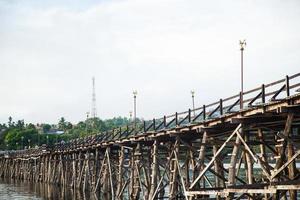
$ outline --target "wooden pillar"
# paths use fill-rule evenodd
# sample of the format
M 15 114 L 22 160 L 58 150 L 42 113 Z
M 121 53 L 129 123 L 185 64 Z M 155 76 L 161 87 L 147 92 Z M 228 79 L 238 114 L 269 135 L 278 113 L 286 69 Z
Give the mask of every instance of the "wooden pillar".
M 190 168 L 191 166 L 193 171 L 194 169 L 194 161 L 193 154 L 192 150 L 188 148 L 186 152 L 185 170 L 185 186 L 188 188 L 190 185 L 190 179 L 191 181 L 190 172 Z
M 83 189 L 83 190 L 87 191 L 90 185 L 89 183 L 90 177 L 90 159 L 89 161 L 90 157 L 90 153 L 88 150 L 85 154 L 85 165 L 83 166 L 84 174 Z
M 260 142 L 260 151 L 262 159 L 262 161 L 267 162 L 268 160 L 267 161 L 266 151 L 264 143 L 264 138 L 262 129 L 258 129 L 258 138 Z
M 290 180 L 294 180 L 294 179 L 296 175 L 296 167 L 295 158 L 290 165 L 288 167 L 288 171 L 289 175 L 288 175 Z M 290 158 L 291 160 L 294 154 L 295 154 L 294 150 L 293 145 L 289 142 L 287 146 L 287 152 L 288 150 L 287 155 L 289 161 Z M 291 200 L 296 200 L 297 198 L 297 190 L 289 190 L 289 196 Z
M 206 130 L 203 134 L 200 150 L 199 155 L 200 171 L 203 171 L 204 167 L 205 153 L 206 146 L 207 140 L 207 133 Z M 206 179 L 202 178 L 202 185 L 203 183 L 202 187 L 205 188 L 205 180 Z
M 178 169 L 177 162 L 176 158 L 175 158 L 173 153 L 171 152 L 170 151 L 170 155 L 173 155 L 172 157 L 170 156 L 171 161 L 170 164 L 170 172 L 169 179 L 170 177 L 169 190 L 169 199 L 175 199 L 177 198 L 178 186 Z M 174 146 L 174 151 L 176 151 L 178 155 L 179 150 L 179 146 L 176 141 L 176 146 Z M 172 149 L 171 147 L 170 150 Z
M 124 147 L 122 146 L 119 151 L 119 161 L 118 166 L 117 183 L 117 189 L 116 193 L 117 199 L 123 199 L 123 194 L 122 190 L 124 186 L 123 173 L 124 157 Z
M 244 165 L 248 167 L 245 167 L 247 180 L 249 185 L 253 184 L 253 165 L 250 154 L 249 153 L 245 148 L 245 154 L 244 152 L 245 157 L 245 161 L 246 161 Z M 244 134 L 246 144 L 248 142 L 249 142 L 249 131 Z M 248 199 L 253 199 L 250 197 L 248 197 Z M 252 196 L 253 196 L 253 194 L 249 194 Z M 243 136 L 243 133 L 242 134 Z
M 138 143 L 135 149 L 133 156 L 133 181 L 133 185 L 131 197 L 134 199 L 139 199 L 142 185 L 140 185 L 140 180 L 141 182 L 139 170 L 140 164 L 141 152 L 141 148 L 140 143 Z
M 95 151 L 94 158 L 93 173 L 92 190 L 94 190 L 95 192 L 96 182 L 99 175 L 98 171 L 99 173 L 99 151 L 98 147 Z
M 284 139 L 279 146 L 281 147 L 277 148 L 278 155 L 277 156 L 278 158 L 276 162 L 275 169 L 276 170 L 278 170 L 283 164 L 286 158 L 286 154 L 285 153 L 287 145 L 287 141 Z M 293 113 L 289 113 L 287 117 L 287 118 L 285 126 L 283 133 L 284 136 L 288 138 L 290 134 L 291 130 L 291 128 L 294 116 Z M 291 170 L 291 173 L 289 173 L 289 176 L 294 177 L 293 168 L 293 164 L 292 167 L 291 167 L 287 169 Z M 295 192 L 291 190 L 289 192 L 292 198 L 296 198 L 295 196 Z M 273 195 L 273 199 L 279 198 L 277 197 L 279 196 L 278 192 L 277 193 Z M 291 155 L 293 154 L 292 149 L 290 149 L 290 152 L 287 152 Z
M 220 162 L 220 158 L 216 157 L 216 159 L 214 161 L 214 170 L 215 172 L 223 177 L 224 177 L 224 172 L 221 166 L 223 165 L 221 161 Z M 224 187 L 225 185 L 224 180 L 217 176 L 215 176 L 215 187 Z M 214 144 L 213 147 L 213 153 L 215 157 L 217 151 L 219 148 L 218 146 Z
M 158 142 L 159 141 L 155 140 L 153 145 L 152 148 L 152 165 L 151 180 L 151 184 L 150 188 L 149 199 L 155 198 L 154 195 L 155 190 L 157 186 L 158 174 L 158 162 L 157 158 L 158 154 Z
M 109 146 L 106 150 L 105 155 L 106 159 L 104 160 L 107 161 L 103 163 L 104 165 L 103 183 L 103 193 L 104 199 L 112 199 L 113 195 L 111 192 L 113 188 L 111 188 L 111 184 L 112 178 L 110 173 L 110 169 L 109 164 L 110 166 L 109 155 L 110 151 Z
M 228 184 L 226 185 L 230 186 L 235 185 L 236 181 L 235 174 L 236 176 L 236 166 L 238 155 L 240 149 L 241 141 L 239 137 L 237 136 L 236 135 L 235 143 L 232 151 L 231 158 L 228 175 Z M 233 198 L 234 194 L 229 194 L 226 199 L 228 200 Z M 241 129 L 243 128 L 240 128 L 239 131 L 242 132 Z
M 76 152 L 73 152 L 72 157 L 72 186 L 74 190 L 76 189 L 77 171 L 76 167 L 77 167 L 76 163 L 77 155 L 76 157 Z
M 264 143 L 264 137 L 262 129 L 258 129 L 257 131 L 258 135 L 258 139 L 260 142 L 260 146 L 259 144 L 262 161 L 265 163 L 268 163 L 267 154 L 266 156 L 266 151 Z M 267 200 L 269 195 L 266 192 L 264 195 L 264 199 Z M 262 181 L 264 181 L 263 179 L 262 177 Z

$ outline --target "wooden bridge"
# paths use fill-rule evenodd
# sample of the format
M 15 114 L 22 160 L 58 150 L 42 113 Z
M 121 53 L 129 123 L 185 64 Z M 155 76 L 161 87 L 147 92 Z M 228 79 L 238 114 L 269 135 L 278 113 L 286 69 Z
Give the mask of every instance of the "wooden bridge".
M 76 189 L 89 190 L 101 195 L 102 199 L 142 199 L 146 200 L 161 199 L 272 199 L 297 199 L 297 193 L 300 188 L 300 164 L 298 158 L 300 154 L 300 73 L 268 84 L 264 84 L 256 88 L 196 109 L 167 116 L 140 124 L 136 127 L 131 126 L 123 127 L 107 132 L 58 144 L 53 147 L 15 151 L 0 157 L 0 177 L 48 183 Z

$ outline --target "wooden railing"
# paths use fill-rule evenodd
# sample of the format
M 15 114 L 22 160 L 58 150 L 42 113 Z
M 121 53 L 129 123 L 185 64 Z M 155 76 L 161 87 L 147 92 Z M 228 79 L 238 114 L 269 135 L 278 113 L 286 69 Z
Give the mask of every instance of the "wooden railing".
M 182 112 L 163 116 L 163 117 L 138 123 L 135 127 L 133 124 L 122 127 L 116 128 L 112 130 L 103 132 L 98 134 L 72 140 L 62 143 L 56 144 L 54 148 L 59 149 L 70 147 L 86 146 L 88 144 L 92 144 L 117 140 L 148 133 L 180 127 L 203 122 L 213 119 L 223 117 L 224 115 L 256 107 L 262 106 L 269 102 L 280 101 L 286 98 L 294 95 L 299 92 L 300 84 L 300 73 L 291 76 L 287 76 L 283 79 L 267 84 L 262 84 L 261 86 L 245 92 L 234 95 L 230 97 L 219 100 L 210 104 L 204 105 L 198 108 L 192 109 Z
M 262 84 L 261 86 L 245 92 L 234 95 L 200 107 L 195 109 L 190 109 L 186 111 L 169 115 L 166 115 L 160 118 L 155 118 L 152 120 L 145 121 L 137 124 L 136 128 L 132 125 L 128 125 L 124 127 L 121 127 L 95 135 L 77 139 L 69 142 L 81 145 L 87 142 L 105 142 L 122 139 L 133 136 L 169 129 L 176 127 L 180 127 L 202 122 L 208 120 L 221 117 L 227 114 L 237 112 L 255 107 L 262 106 L 267 103 L 277 101 L 279 101 L 296 94 L 296 90 L 300 85 L 300 73 L 296 74 L 291 76 L 287 76 L 283 79 L 267 84 Z

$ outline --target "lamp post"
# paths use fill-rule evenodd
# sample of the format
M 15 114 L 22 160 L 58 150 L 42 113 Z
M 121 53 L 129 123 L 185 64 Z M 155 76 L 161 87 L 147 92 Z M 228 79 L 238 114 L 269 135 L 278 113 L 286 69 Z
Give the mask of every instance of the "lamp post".
M 240 101 L 240 108 L 243 109 L 243 99 L 244 87 L 243 82 L 244 77 L 242 76 L 244 76 L 243 72 L 244 74 L 243 63 L 243 53 L 246 45 L 246 41 L 245 38 L 242 42 L 242 40 L 239 41 L 241 54 L 241 86 Z
M 195 102 L 194 104 L 195 91 L 193 90 L 191 92 L 192 98 L 192 102 L 193 114 L 195 118 Z
M 30 144 L 31 140 L 29 138 L 28 140 L 28 148 L 30 148 Z
M 47 147 L 48 146 L 49 140 L 49 136 L 47 134 L 46 138 L 47 142 L 46 140 L 47 143 Z
M 134 101 L 134 128 L 136 131 L 136 103 L 137 91 L 135 90 L 133 91 Z

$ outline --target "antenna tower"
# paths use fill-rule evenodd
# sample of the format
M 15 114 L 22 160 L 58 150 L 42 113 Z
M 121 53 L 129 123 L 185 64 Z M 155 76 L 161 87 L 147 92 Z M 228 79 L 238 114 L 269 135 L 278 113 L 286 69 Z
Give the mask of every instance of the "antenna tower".
M 93 118 L 96 118 L 97 116 L 96 104 L 96 100 L 95 85 L 95 79 L 93 76 L 92 81 L 93 88 L 92 95 L 92 111 L 91 113 Z

